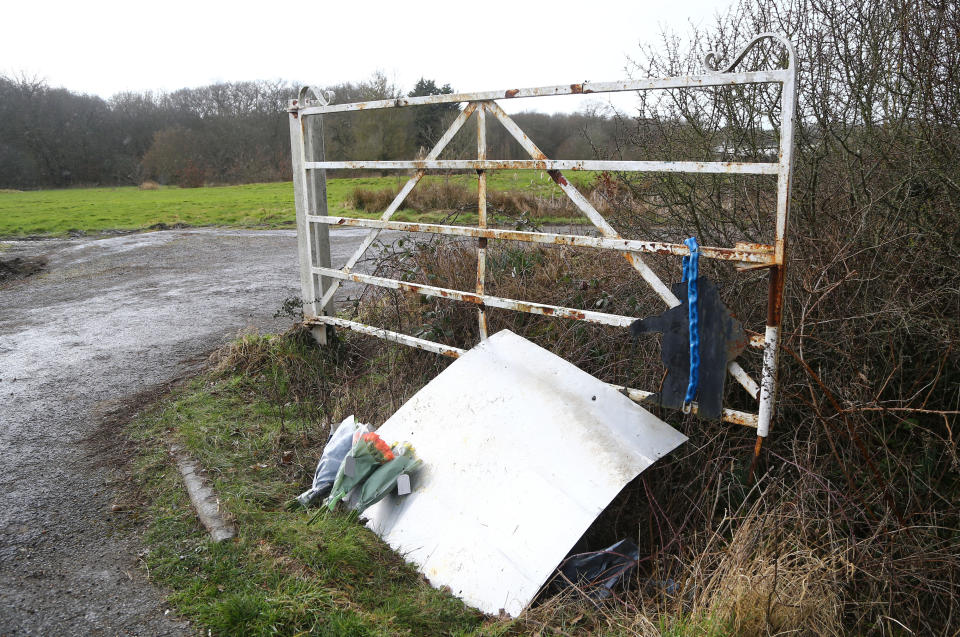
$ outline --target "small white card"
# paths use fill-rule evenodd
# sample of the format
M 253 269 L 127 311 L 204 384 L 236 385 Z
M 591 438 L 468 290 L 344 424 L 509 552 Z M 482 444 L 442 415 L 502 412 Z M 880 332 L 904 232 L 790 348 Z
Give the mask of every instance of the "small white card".
M 355 458 L 349 455 L 345 457 L 344 464 L 344 474 L 348 477 L 354 477 L 356 474 Z
M 398 495 L 402 496 L 407 495 L 411 493 L 410 476 L 407 474 L 400 474 L 397 478 Z

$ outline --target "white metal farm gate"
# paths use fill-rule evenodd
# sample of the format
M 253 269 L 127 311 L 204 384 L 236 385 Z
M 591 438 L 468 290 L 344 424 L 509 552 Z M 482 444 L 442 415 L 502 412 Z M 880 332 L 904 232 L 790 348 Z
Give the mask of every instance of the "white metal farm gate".
M 492 307 L 626 328 L 638 318 L 498 297 L 485 293 L 486 243 L 490 239 L 583 247 L 619 251 L 670 308 L 681 302 L 644 261 L 643 252 L 685 256 L 690 250 L 685 244 L 623 239 L 561 172 L 567 170 L 749 174 L 777 177 L 774 245 L 738 243 L 735 247 L 701 247 L 701 257 L 729 261 L 751 268 L 769 268 L 768 305 L 765 333 L 752 335 L 750 345 L 764 350 L 760 385 L 735 360 L 727 370 L 759 404 L 757 414 L 724 408 L 722 419 L 758 429 L 757 449 L 770 429 L 777 387 L 778 335 L 781 323 L 786 260 L 786 234 L 790 201 L 796 97 L 796 56 L 791 42 L 775 33 L 758 34 L 725 69 L 710 68 L 707 74 L 610 82 L 594 82 L 533 88 L 403 98 L 331 105 L 329 95 L 319 95 L 306 86 L 289 106 L 291 142 L 301 278 L 305 323 L 311 326 L 332 326 L 345 328 L 455 358 L 465 350 L 336 317 L 331 302 L 341 282 L 346 280 L 475 304 L 478 308 L 480 338 L 487 338 L 486 307 Z M 549 160 L 499 105 L 497 100 L 559 95 L 756 84 L 777 83 L 781 85 L 781 115 L 778 159 L 771 162 Z M 403 161 L 325 161 L 321 137 L 310 133 L 330 113 L 462 102 L 467 104 L 424 159 Z M 353 272 L 355 265 L 382 230 L 427 233 L 478 239 L 476 290 L 461 291 Z M 487 227 L 486 171 L 502 169 L 543 169 L 599 231 L 599 237 L 539 232 L 522 232 Z M 393 215 L 427 171 L 464 170 L 475 170 L 478 177 L 478 225 L 471 227 L 390 221 Z M 377 221 L 327 215 L 325 171 L 341 169 L 410 170 L 415 171 Z M 500 122 L 530 156 L 527 160 L 493 160 L 487 158 L 485 124 L 488 114 Z M 758 71 L 734 71 L 753 46 L 766 39 L 781 43 L 789 55 L 786 69 Z M 353 254 L 339 270 L 330 264 L 329 225 L 360 227 L 371 230 Z M 439 155 L 473 114 L 478 117 L 476 160 L 440 160 Z M 652 392 L 628 388 L 618 388 L 638 403 L 650 397 Z M 325 342 L 325 330 L 315 330 L 318 340 Z M 712 68 L 714 57 L 711 53 L 704 62 Z

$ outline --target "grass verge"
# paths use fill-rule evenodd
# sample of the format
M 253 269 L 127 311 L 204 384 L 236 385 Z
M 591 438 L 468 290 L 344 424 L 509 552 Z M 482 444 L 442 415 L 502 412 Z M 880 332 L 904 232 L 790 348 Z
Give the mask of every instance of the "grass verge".
M 136 472 L 147 495 L 151 550 L 148 563 L 154 578 L 175 591 L 173 602 L 186 615 L 219 632 L 239 634 L 340 631 L 349 634 L 484 634 L 724 635 L 955 634 L 957 589 L 956 444 L 949 434 L 937 439 L 933 416 L 948 424 L 948 411 L 914 415 L 899 428 L 874 411 L 841 412 L 840 429 L 816 398 L 814 383 L 833 400 L 833 394 L 808 367 L 785 364 L 777 434 L 768 439 L 754 480 L 748 479 L 755 435 L 749 429 L 657 411 L 691 439 L 628 485 L 587 532 L 575 550 L 597 550 L 627 536 L 641 548 L 636 579 L 601 606 L 594 606 L 575 593 L 541 600 L 514 622 L 480 616 L 427 585 L 373 536 L 334 517 L 313 529 L 281 506 L 307 484 L 331 423 L 353 413 L 364 422 L 379 425 L 449 363 L 441 357 L 344 332 L 333 345 L 319 350 L 302 331 L 278 337 L 246 336 L 221 353 L 214 368 L 134 425 L 130 432 L 144 448 Z M 497 243 L 487 249 L 488 290 L 496 295 L 639 316 L 655 314 L 661 308 L 621 257 L 571 248 L 517 247 Z M 634 348 L 622 330 L 490 309 L 490 333 L 507 327 L 608 382 L 653 389 L 663 375 L 657 343 L 641 339 Z M 467 348 L 477 341 L 475 308 L 393 290 L 364 292 L 347 317 Z M 475 279 L 475 247 L 469 242 L 439 241 L 391 246 L 378 257 L 376 272 L 465 290 Z M 172 440 L 184 445 L 207 469 L 242 536 L 233 544 L 212 548 L 194 520 L 165 450 Z M 761 275 L 732 276 L 709 262 L 701 272 L 725 282 L 725 299 L 746 325 L 762 324 L 764 316 L 751 287 L 767 284 Z M 738 409 L 750 406 L 739 386 L 728 385 L 726 404 Z M 680 278 L 675 264 L 650 260 L 666 281 Z M 891 486 L 906 516 L 893 508 L 885 494 Z M 746 364 L 758 368 L 755 352 Z M 852 392 L 849 383 L 832 389 Z
M 250 390 L 249 383 L 277 368 L 249 371 L 254 374 L 209 371 L 190 382 L 132 423 L 127 431 L 141 450 L 132 467 L 149 522 L 145 563 L 152 579 L 173 591 L 169 600 L 181 614 L 218 634 L 251 635 L 311 633 L 321 635 L 393 635 L 501 633 L 485 630 L 483 617 L 454 598 L 429 586 L 417 573 L 365 528 L 337 514 L 308 526 L 309 513 L 284 511 L 283 502 L 294 495 L 315 459 L 314 453 L 325 434 L 305 412 L 293 407 L 288 414 Z M 226 513 L 238 524 L 238 539 L 214 545 L 195 518 L 168 450 L 174 439 L 185 447 L 206 469 Z M 291 360 L 306 345 L 295 338 L 248 337 L 238 346 Z M 321 353 L 297 362 L 312 369 L 323 369 Z

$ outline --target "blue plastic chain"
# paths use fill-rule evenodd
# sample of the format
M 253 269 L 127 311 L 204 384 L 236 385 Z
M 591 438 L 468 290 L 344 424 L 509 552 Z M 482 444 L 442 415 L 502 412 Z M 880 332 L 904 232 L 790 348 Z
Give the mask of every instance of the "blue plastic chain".
M 699 246 L 695 237 L 690 237 L 683 242 L 690 250 L 690 256 L 684 256 L 682 261 L 683 273 L 682 281 L 687 282 L 687 286 L 690 354 L 689 358 L 690 362 L 689 379 L 684 401 L 684 412 L 689 413 L 691 404 L 695 398 L 699 382 L 699 372 L 700 360 L 699 345 L 700 341 L 698 303 L 698 276 Z

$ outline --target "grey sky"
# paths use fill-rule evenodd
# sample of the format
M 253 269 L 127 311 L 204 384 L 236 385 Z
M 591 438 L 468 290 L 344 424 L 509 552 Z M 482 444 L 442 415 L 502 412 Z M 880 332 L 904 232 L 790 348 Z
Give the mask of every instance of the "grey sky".
M 0 41 L 0 73 L 38 75 L 52 85 L 107 97 L 119 91 L 170 90 L 222 81 L 280 78 L 319 85 L 363 79 L 379 69 L 406 91 L 422 76 L 467 91 L 620 79 L 625 77 L 626 56 L 636 54 L 638 43 L 659 41 L 661 25 L 685 33 L 689 23 L 706 24 L 732 0 L 705 0 L 612 2 L 601 0 L 529 2 L 370 2 L 215 2 L 172 0 L 161 2 L 8 2 L 3 10 L 4 34 Z M 576 111 L 586 98 L 576 96 L 507 104 L 511 110 Z

